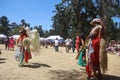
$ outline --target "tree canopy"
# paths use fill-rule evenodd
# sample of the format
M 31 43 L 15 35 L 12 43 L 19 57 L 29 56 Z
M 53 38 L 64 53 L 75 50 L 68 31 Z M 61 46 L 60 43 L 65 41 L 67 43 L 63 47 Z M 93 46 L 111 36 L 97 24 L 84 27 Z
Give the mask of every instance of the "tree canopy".
M 104 24 L 106 28 L 106 33 L 108 37 L 108 38 L 113 39 L 117 39 L 117 37 L 115 37 L 119 35 L 117 30 L 118 30 L 114 24 L 112 17 L 116 16 L 119 17 L 120 17 L 120 0 L 62 0 L 61 3 L 58 4 L 54 7 L 56 7 L 55 14 L 52 18 L 53 22 L 53 26 L 52 26 L 56 33 L 60 35 L 62 35 L 62 37 L 67 38 L 65 37 L 70 36 L 72 37 L 76 35 L 77 34 L 83 33 L 87 36 L 91 28 L 90 21 L 95 18 L 103 18 L 101 19 L 105 22 Z M 117 34 L 116 36 L 113 36 L 113 34 Z
M 0 17 L 0 33 L 4 34 L 9 36 L 15 34 L 19 34 L 19 30 L 21 26 L 26 26 L 30 27 L 30 29 L 34 29 L 34 28 L 38 30 L 40 36 L 45 37 L 47 37 L 51 35 L 59 35 L 63 37 L 65 40 L 69 35 L 69 37 L 73 37 L 82 33 L 86 35 L 86 37 L 89 33 L 92 27 L 91 26 L 93 25 L 90 25 L 90 21 L 95 18 L 101 18 L 104 22 L 105 27 L 106 29 L 107 39 L 109 39 L 120 40 L 120 33 L 119 35 L 120 30 L 120 23 L 113 22 L 113 17 L 117 17 L 120 18 L 120 0 L 61 0 L 61 2 L 60 3 L 55 5 L 55 10 L 52 12 L 56 14 L 55 15 L 51 17 L 53 22 L 52 27 L 53 28 L 48 31 L 49 30 L 44 30 L 42 29 L 42 25 L 40 25 L 32 27 L 30 25 L 30 23 L 28 23 L 23 19 L 22 19 L 20 24 L 15 23 L 17 22 L 8 23 L 10 22 L 8 18 L 5 16 Z M 119 28 L 117 27 L 115 27 L 119 24 Z

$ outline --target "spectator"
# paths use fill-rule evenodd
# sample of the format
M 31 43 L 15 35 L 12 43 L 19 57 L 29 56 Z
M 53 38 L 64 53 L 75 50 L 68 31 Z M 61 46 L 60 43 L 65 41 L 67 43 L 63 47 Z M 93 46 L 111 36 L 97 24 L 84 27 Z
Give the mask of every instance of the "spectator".
M 74 54 L 75 49 L 75 45 L 76 41 L 75 43 L 76 38 L 74 36 L 72 39 L 72 50 Z
M 12 36 L 9 42 L 9 46 L 10 50 L 11 50 L 15 51 L 14 50 L 15 41 Z
M 59 48 L 59 43 L 58 38 L 56 38 L 54 46 L 55 46 L 55 51 L 58 52 Z
M 9 38 L 8 36 L 5 40 L 5 50 L 7 50 L 8 49 L 9 51 Z
M 69 51 L 71 48 L 71 39 L 69 37 L 65 40 L 66 46 L 66 52 L 69 53 Z

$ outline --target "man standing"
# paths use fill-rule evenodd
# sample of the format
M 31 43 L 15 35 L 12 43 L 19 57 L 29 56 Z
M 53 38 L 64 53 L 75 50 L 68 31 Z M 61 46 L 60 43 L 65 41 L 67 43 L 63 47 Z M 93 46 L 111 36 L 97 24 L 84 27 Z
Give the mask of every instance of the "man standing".
M 65 40 L 66 46 L 66 51 L 68 54 L 71 47 L 71 39 L 69 37 Z
M 55 51 L 58 52 L 59 48 L 58 50 L 59 44 L 58 38 L 56 38 L 55 43 L 54 47 L 55 45 Z
M 7 50 L 8 49 L 9 51 L 9 38 L 8 36 L 5 40 L 5 50 Z

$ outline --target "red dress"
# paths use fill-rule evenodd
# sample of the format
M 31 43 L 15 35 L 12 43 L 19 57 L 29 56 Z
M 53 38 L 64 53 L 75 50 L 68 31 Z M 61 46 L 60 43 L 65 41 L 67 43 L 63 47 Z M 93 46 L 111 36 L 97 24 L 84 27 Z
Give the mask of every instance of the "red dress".
M 91 45 L 94 50 L 94 52 L 90 54 L 90 62 L 88 62 L 88 64 L 86 66 L 86 71 L 90 77 L 91 75 L 92 77 L 92 73 L 93 67 L 94 67 L 98 68 L 99 66 L 99 55 L 100 43 L 99 45 L 100 41 L 99 34 L 98 34 L 94 35 L 94 37 L 92 39 L 92 45 Z
M 9 48 L 14 48 L 14 43 L 15 43 L 14 39 L 10 39 L 9 46 Z
M 76 50 L 78 51 L 80 47 L 80 40 L 79 36 L 76 36 Z
M 99 65 L 99 52 L 100 46 L 99 42 L 100 44 L 100 40 L 97 33 L 95 36 L 94 34 L 94 37 L 92 39 L 92 46 L 94 50 L 94 52 L 90 55 L 91 63 L 94 65 L 92 66 L 98 67 Z
M 31 53 L 26 50 L 25 50 L 24 54 L 25 62 L 29 63 L 28 62 L 28 60 L 31 59 Z

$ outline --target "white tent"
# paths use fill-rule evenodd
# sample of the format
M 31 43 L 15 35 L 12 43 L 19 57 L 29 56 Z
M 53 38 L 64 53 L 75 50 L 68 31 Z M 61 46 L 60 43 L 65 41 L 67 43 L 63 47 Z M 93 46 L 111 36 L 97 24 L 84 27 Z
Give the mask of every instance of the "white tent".
M 7 36 L 3 34 L 0 34 L 1 39 L 2 38 L 6 38 Z
M 40 38 L 40 42 L 45 42 L 47 40 L 45 38 L 41 37 Z
M 20 35 L 12 35 L 14 36 L 10 36 L 13 37 L 14 39 L 18 39 Z
M 40 40 L 45 40 L 45 38 L 41 37 L 40 36 Z
M 54 36 L 50 36 L 45 39 L 48 40 L 55 40 L 57 37 L 60 41 L 60 39 L 64 39 L 60 36 L 58 35 L 52 35 Z

